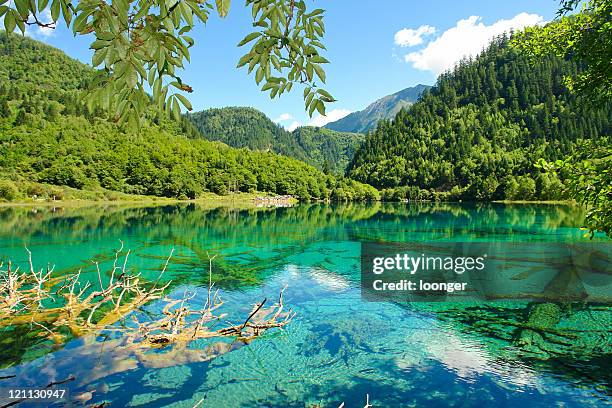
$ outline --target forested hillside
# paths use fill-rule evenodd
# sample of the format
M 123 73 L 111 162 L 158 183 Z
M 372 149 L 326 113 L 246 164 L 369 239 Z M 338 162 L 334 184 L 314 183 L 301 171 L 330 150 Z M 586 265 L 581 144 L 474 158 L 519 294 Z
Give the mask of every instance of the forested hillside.
M 430 86 L 420 84 L 415 86 L 407 88 L 393 94 L 386 96 L 375 101 L 369 105 L 363 110 L 352 113 L 334 122 L 328 123 L 325 127 L 332 130 L 343 132 L 355 132 L 366 133 L 375 128 L 379 120 L 386 119 L 392 119 L 402 108 L 406 108 L 416 102 L 424 91 L 430 88 Z
M 398 114 L 394 120 L 380 122 L 376 131 L 369 135 L 349 166 L 347 174 L 356 179 L 387 190 L 386 195 L 393 198 L 432 198 L 489 200 L 494 199 L 558 199 L 562 190 L 562 180 L 542 171 L 534 165 L 539 158 L 550 160 L 561 159 L 574 152 L 583 139 L 595 140 L 600 144 L 611 144 L 612 105 L 609 101 L 593 107 L 579 101 L 564 87 L 563 76 L 580 72 L 576 63 L 550 56 L 533 63 L 510 46 L 507 36 L 498 37 L 478 58 L 462 61 L 453 71 L 441 74 L 435 87 L 423 94 L 420 101 Z
M 311 166 L 294 159 L 271 153 L 232 148 L 222 143 L 203 140 L 189 121 L 177 123 L 150 109 L 144 126 L 136 135 L 126 134 L 85 107 L 80 96 L 93 70 L 57 50 L 27 38 L 0 33 L 0 199 L 14 199 L 36 196 L 61 196 L 61 190 L 52 186 L 64 186 L 96 192 L 105 199 L 114 197 L 113 192 L 184 198 L 195 198 L 206 192 L 225 194 L 231 191 L 263 191 L 282 194 L 292 194 L 304 199 L 319 198 L 356 199 L 376 198 L 377 192 L 373 188 L 353 181 L 326 175 Z
M 338 132 L 324 128 L 308 126 L 296 128 L 292 133 L 292 135 L 300 146 L 308 155 L 306 162 L 315 164 L 326 173 L 342 174 L 346 169 L 350 161 L 353 157 L 357 149 L 364 140 L 364 136 L 360 134 L 343 132 Z
M 188 115 L 203 137 L 209 140 L 220 141 L 234 147 L 273 152 L 305 161 L 321 170 L 328 170 L 333 173 L 343 173 L 355 150 L 364 139 L 363 135 L 351 133 L 342 133 L 314 127 L 299 128 L 293 132 L 289 132 L 269 119 L 265 114 L 253 108 L 245 107 L 227 107 L 210 109 Z

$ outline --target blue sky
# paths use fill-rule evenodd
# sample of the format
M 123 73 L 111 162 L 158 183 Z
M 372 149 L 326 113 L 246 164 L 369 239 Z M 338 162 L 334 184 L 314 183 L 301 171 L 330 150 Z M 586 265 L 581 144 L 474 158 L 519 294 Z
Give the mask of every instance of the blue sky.
M 294 127 L 301 123 L 321 125 L 330 120 L 363 108 L 378 98 L 420 83 L 433 84 L 439 72 L 453 64 L 462 55 L 478 52 L 492 35 L 513 28 L 536 24 L 553 19 L 558 5 L 555 0 L 522 0 L 502 1 L 480 0 L 433 0 L 429 1 L 393 0 L 320 0 L 308 1 L 314 7 L 326 9 L 326 57 L 332 62 L 326 67 L 328 81 L 326 88 L 339 100 L 328 107 L 328 118 L 317 117 L 310 119 L 304 110 L 301 90 L 295 89 L 289 94 L 273 100 L 261 92 L 245 70 L 236 70 L 235 66 L 243 51 L 235 46 L 251 28 L 250 14 L 242 1 L 234 0 L 228 17 L 221 19 L 213 14 L 206 27 L 199 27 L 195 33 L 196 45 L 191 49 L 192 60 L 181 76 L 195 91 L 190 97 L 195 110 L 228 106 L 251 106 L 259 109 L 286 127 Z M 62 49 L 69 55 L 86 62 L 90 61 L 89 39 L 73 37 L 64 27 L 53 31 L 32 28 L 29 35 Z

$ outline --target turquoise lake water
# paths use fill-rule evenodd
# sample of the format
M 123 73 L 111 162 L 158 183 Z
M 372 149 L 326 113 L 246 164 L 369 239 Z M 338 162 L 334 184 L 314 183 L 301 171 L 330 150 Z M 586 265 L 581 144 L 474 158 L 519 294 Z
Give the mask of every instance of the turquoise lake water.
M 275 298 L 285 285 L 285 304 L 297 313 L 293 321 L 282 330 L 274 329 L 248 344 L 234 344 L 230 351 L 206 362 L 156 352 L 159 358 L 142 360 L 120 348 L 121 338 L 80 338 L 55 346 L 26 339 L 27 328 L 4 331 L 0 348 L 0 378 L 0 387 L 22 386 L 37 387 L 72 376 L 76 379 L 66 384 L 72 396 L 90 400 L 87 404 L 109 402 L 111 406 L 192 407 L 199 402 L 205 407 L 316 407 L 364 407 L 367 394 L 374 407 L 512 406 L 539 407 L 601 406 L 612 403 L 609 353 L 600 353 L 591 358 L 574 355 L 536 359 L 520 355 L 507 337 L 517 328 L 505 328 L 503 337 L 464 316 L 467 306 L 367 302 L 360 292 L 360 243 L 365 242 L 394 243 L 417 242 L 521 242 L 546 243 L 590 241 L 579 228 L 584 214 L 580 209 L 564 205 L 378 204 L 364 205 L 300 205 L 289 208 L 258 209 L 206 208 L 194 204 L 135 208 L 114 206 L 65 209 L 0 208 L 0 259 L 27 265 L 26 244 L 37 266 L 55 264 L 55 274 L 70 274 L 82 269 L 81 279 L 96 281 L 93 259 L 108 267 L 118 247 L 131 250 L 127 267 L 142 274 L 144 279 L 155 280 L 172 248 L 175 252 L 164 279 L 172 279 L 168 295 L 179 299 L 186 292 L 195 293 L 192 305 L 203 305 L 207 297 L 208 255 L 216 255 L 212 275 L 224 301 L 223 312 L 243 318 L 261 298 Z M 610 309 L 601 307 L 568 311 L 567 324 L 578 328 L 585 321 L 600 331 L 595 341 L 610 345 Z M 475 305 L 467 311 L 477 316 L 525 316 L 528 304 L 519 302 L 495 305 Z M 151 302 L 140 314 L 159 315 L 160 302 Z M 203 349 L 208 343 L 197 341 L 189 347 L 194 350 Z M 594 241 L 608 240 L 600 235 Z

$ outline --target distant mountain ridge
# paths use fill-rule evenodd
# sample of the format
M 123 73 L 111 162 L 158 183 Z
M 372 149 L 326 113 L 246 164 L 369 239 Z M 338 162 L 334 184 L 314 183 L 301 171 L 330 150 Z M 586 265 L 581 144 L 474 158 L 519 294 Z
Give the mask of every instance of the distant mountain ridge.
M 379 99 L 372 103 L 363 110 L 352 113 L 334 122 L 328 123 L 325 127 L 332 130 L 344 132 L 366 133 L 375 128 L 379 120 L 384 119 L 393 119 L 398 112 L 404 107 L 410 106 L 417 101 L 423 92 L 432 87 L 427 85 L 420 84 L 415 86 L 407 88 L 395 93 Z
M 328 129 L 308 126 L 298 128 L 291 133 L 275 123 L 263 113 L 254 108 L 246 107 L 227 107 L 223 108 L 214 108 L 187 115 L 204 138 L 213 141 L 220 141 L 232 147 L 263 151 L 269 151 L 298 159 L 314 166 L 321 170 L 326 170 L 338 174 L 343 173 L 354 153 L 364 139 L 364 135 L 354 133 L 338 132 Z

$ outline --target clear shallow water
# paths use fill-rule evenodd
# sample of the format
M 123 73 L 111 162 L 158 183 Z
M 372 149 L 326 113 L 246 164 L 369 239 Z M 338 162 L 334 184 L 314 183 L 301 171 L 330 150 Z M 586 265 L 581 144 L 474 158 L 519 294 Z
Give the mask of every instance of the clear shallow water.
M 26 263 L 25 243 L 33 253 L 36 264 L 55 263 L 58 275 L 84 268 L 83 278 L 94 279 L 90 259 L 108 263 L 120 240 L 132 251 L 129 266 L 153 280 L 171 249 L 177 250 L 167 276 L 174 281 L 169 295 L 180 298 L 186 289 L 200 292 L 193 300 L 196 305 L 206 298 L 208 252 L 217 255 L 213 278 L 222 291 L 226 312 L 243 317 L 254 302 L 273 297 L 287 284 L 285 303 L 297 311 L 297 318 L 282 331 L 269 331 L 263 337 L 209 361 L 185 363 L 167 367 L 168 358 L 143 362 L 121 351 L 112 340 L 80 338 L 52 351 L 45 345 L 22 342 L 14 332 L 3 334 L 0 376 L 17 375 L 16 379 L 1 380 L 0 386 L 45 384 L 74 375 L 76 380 L 68 384 L 73 395 L 93 390 L 91 402 L 111 401 L 111 406 L 192 406 L 203 398 L 206 407 L 293 406 L 364 406 L 366 393 L 375 406 L 600 406 L 612 401 L 609 396 L 610 362 L 606 357 L 591 361 L 570 359 L 541 362 L 517 357 L 510 342 L 472 329 L 469 323 L 454 318 L 454 308 L 441 315 L 439 306 L 363 302 L 359 288 L 359 242 L 467 241 L 570 242 L 587 240 L 578 228 L 582 215 L 576 208 L 561 206 L 387 205 L 376 204 L 335 206 L 313 205 L 279 209 L 207 209 L 191 205 L 148 208 L 97 207 L 54 211 L 17 208 L 0 210 L 0 258 Z M 526 304 L 507 305 L 509 313 L 522 314 Z M 596 317 L 599 324 L 609 324 L 609 311 Z M 158 303 L 147 306 L 149 313 L 159 313 Z

